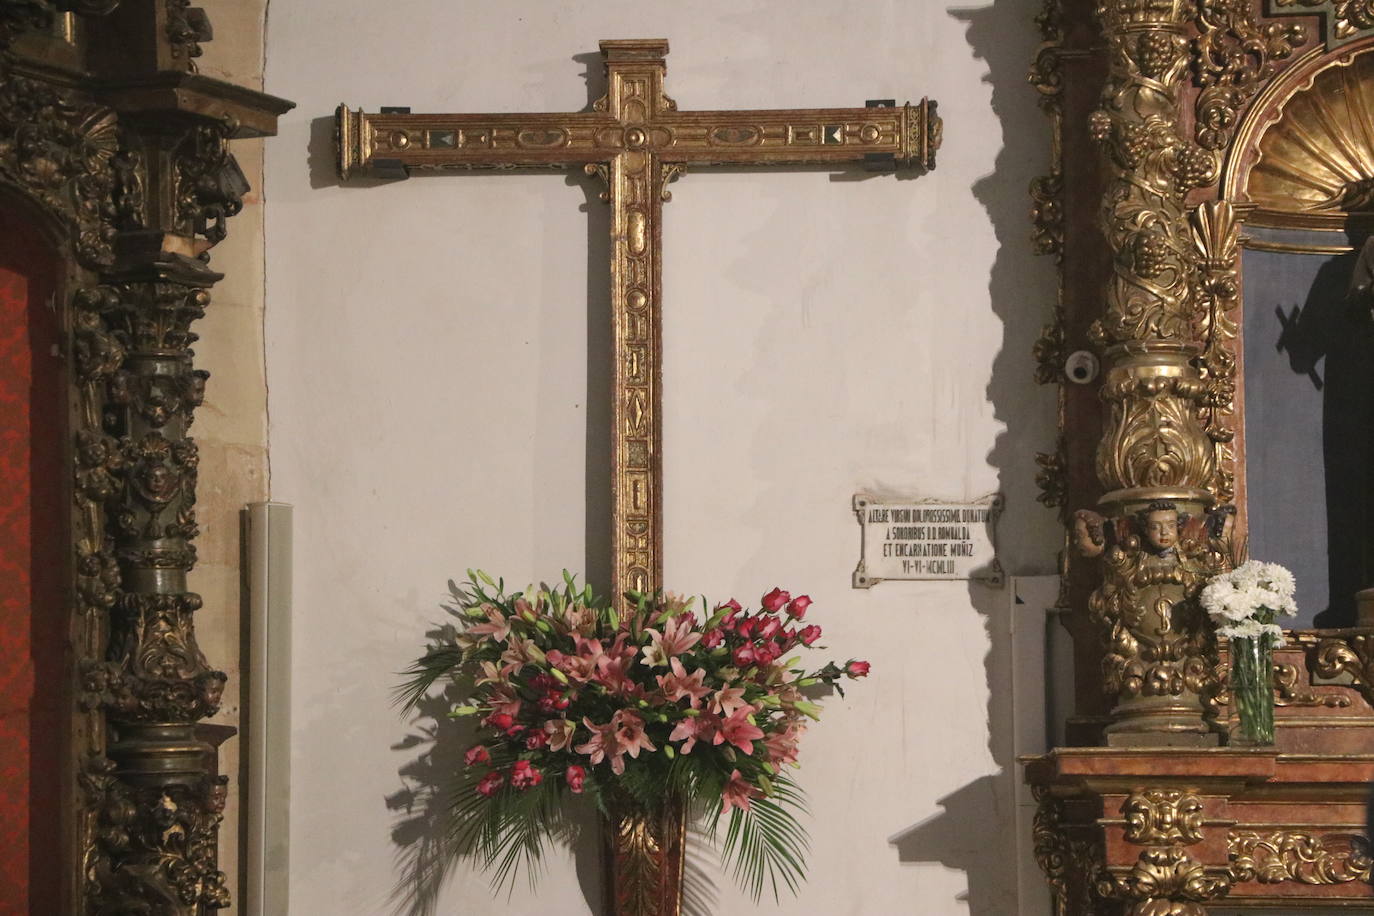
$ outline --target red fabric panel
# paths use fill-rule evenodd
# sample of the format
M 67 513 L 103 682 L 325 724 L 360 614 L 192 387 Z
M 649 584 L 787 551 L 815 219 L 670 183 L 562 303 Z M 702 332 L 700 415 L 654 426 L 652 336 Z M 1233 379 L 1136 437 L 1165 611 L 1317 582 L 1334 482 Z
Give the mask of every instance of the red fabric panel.
M 62 439 L 65 422 L 62 392 L 63 364 L 53 351 L 58 342 L 57 321 L 49 302 L 53 287 L 53 255 L 31 227 L 0 214 L 0 788 L 0 914 L 57 913 L 60 907 L 61 811 L 62 754 L 66 732 L 63 665 L 67 610 L 63 597 L 64 552 L 66 516 Z

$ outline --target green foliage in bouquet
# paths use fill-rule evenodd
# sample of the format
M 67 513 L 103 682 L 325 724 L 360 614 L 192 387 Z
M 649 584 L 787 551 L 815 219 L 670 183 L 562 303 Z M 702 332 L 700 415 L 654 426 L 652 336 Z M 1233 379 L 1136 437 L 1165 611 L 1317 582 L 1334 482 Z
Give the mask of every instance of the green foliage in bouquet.
M 757 901 L 767 884 L 776 898 L 782 883 L 794 892 L 803 876 L 807 837 L 797 818 L 805 799 L 784 770 L 797 766 L 797 740 L 820 709 L 804 695 L 805 688 L 868 675 L 868 662 L 829 663 L 808 672 L 791 652 L 811 649 L 821 636 L 821 627 L 802 623 L 812 600 L 776 588 L 762 597 L 760 610 L 749 614 L 734 599 L 713 608 L 668 594 L 629 594 L 623 615 L 564 572 L 564 585 L 506 594 L 504 583 L 470 570 L 465 587 L 450 583 L 456 624 L 416 662 L 398 696 L 407 709 L 414 708 L 439 682 L 451 679 L 464 702 L 448 714 L 477 717 L 479 741 L 467 751 L 453 788 L 455 854 L 472 856 L 502 886 L 523 866 L 533 881 L 547 842 L 570 834 L 569 796 L 585 797 L 604 815 L 629 805 L 651 815 L 677 797 L 711 834 L 728 813 L 723 856 Z

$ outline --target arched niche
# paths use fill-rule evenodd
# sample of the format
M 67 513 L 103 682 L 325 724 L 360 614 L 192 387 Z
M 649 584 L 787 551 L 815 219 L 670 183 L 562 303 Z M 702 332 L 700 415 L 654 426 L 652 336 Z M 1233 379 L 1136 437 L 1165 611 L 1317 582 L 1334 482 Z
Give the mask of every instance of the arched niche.
M 1236 347 L 1239 355 L 1238 406 L 1243 434 L 1237 471 L 1237 499 L 1243 504 L 1251 555 L 1290 566 L 1299 581 L 1299 626 L 1342 627 L 1357 624 L 1356 592 L 1374 585 L 1374 356 L 1374 326 L 1369 313 L 1370 295 L 1350 293 L 1352 284 L 1369 272 L 1359 255 L 1374 226 L 1374 38 L 1365 38 L 1332 52 L 1312 51 L 1266 87 L 1241 126 L 1226 165 L 1222 191 L 1245 218 L 1241 275 L 1244 305 Z

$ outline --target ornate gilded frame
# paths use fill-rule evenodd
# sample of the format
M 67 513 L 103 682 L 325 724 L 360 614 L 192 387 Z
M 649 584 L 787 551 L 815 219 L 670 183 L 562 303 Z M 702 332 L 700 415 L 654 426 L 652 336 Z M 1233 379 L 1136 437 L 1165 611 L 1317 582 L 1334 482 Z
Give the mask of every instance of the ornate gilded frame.
M 35 215 L 61 264 L 57 311 L 66 368 L 68 517 L 67 608 L 33 608 L 33 613 L 65 613 L 71 658 L 64 683 L 44 686 L 66 696 L 71 713 L 61 790 L 63 832 L 62 913 L 199 913 L 229 904 L 227 880 L 216 863 L 227 778 L 217 772 L 215 747 L 233 730 L 199 724 L 217 710 L 226 676 L 210 664 L 196 644 L 193 616 L 202 599 L 187 589 L 186 575 L 195 563 L 197 447 L 188 433 L 209 374 L 193 366 L 194 323 L 210 304 L 209 288 L 222 276 L 208 268 L 208 250 L 225 236 L 227 219 L 239 211 L 247 186 L 227 147 L 231 138 L 270 135 L 289 102 L 199 75 L 194 64 L 209 23 L 184 0 L 0 0 L 0 198 Z

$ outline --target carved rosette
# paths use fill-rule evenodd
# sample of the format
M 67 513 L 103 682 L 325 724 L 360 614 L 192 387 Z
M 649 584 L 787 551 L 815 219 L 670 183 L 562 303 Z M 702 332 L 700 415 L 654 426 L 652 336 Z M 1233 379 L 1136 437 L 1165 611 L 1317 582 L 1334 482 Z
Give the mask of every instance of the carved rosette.
M 1039 384 L 1050 384 L 1062 381 L 1064 360 L 1067 354 L 1064 327 L 1064 287 L 1062 266 L 1064 245 L 1063 112 L 1062 94 L 1063 90 L 1062 58 L 1064 39 L 1062 0 L 1045 0 L 1044 9 L 1035 19 L 1042 38 L 1028 75 L 1028 80 L 1040 94 L 1040 105 L 1050 120 L 1051 134 L 1051 168 L 1048 174 L 1036 177 L 1030 184 L 1032 241 L 1036 253 L 1054 257 L 1056 262 L 1057 289 L 1050 323 L 1045 325 L 1032 351 L 1036 363 L 1035 378 Z

